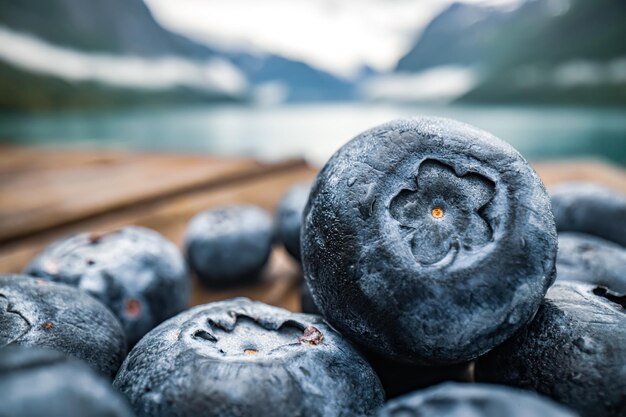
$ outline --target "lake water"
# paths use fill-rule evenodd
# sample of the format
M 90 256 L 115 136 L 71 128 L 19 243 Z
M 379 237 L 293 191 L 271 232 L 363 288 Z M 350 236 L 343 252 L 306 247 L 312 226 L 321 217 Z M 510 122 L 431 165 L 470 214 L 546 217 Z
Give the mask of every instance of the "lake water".
M 265 108 L 242 106 L 188 106 L 184 107 L 71 112 L 27 115 L 0 114 L 0 140 L 6 143 L 37 144 L 60 148 L 104 148 L 252 156 L 265 160 L 274 160 L 295 156 L 303 156 L 316 163 L 322 163 L 341 145 L 360 132 L 375 125 L 395 118 L 416 115 L 434 115 L 454 118 L 474 125 L 491 132 L 515 146 L 523 155 L 532 160 L 571 157 L 600 157 L 626 166 L 626 109 L 599 109 L 532 107 L 446 106 L 414 106 L 348 103 L 344 104 L 307 104 Z

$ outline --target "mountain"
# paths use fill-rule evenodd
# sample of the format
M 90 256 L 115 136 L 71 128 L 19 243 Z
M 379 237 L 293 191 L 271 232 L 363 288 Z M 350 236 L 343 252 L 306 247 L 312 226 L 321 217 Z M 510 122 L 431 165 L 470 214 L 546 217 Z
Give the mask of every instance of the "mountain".
M 205 102 L 243 100 L 245 96 L 241 80 L 227 84 L 222 81 L 224 72 L 231 76 L 238 71 L 233 67 L 229 69 L 210 48 L 170 32 L 159 26 L 142 0 L 45 0 L 0 0 L 0 110 L 49 110 L 63 108 L 102 107 L 135 104 L 149 104 L 165 102 Z
M 20 32 L 27 32 L 53 44 L 75 48 L 87 52 L 102 52 L 143 56 L 181 55 L 186 57 L 205 58 L 210 57 L 213 53 L 209 48 L 166 30 L 157 23 L 148 8 L 142 0 L 108 0 L 104 1 L 86 0 L 0 0 L 0 24 Z
M 285 88 L 285 99 L 292 102 L 303 101 L 336 100 L 351 100 L 354 96 L 354 83 L 340 79 L 332 75 L 301 62 L 270 54 L 264 55 L 255 55 L 247 53 L 226 53 L 227 57 L 240 69 L 247 75 L 249 81 L 252 85 L 261 86 L 276 83 Z
M 454 65 L 471 66 L 478 65 L 490 59 L 491 46 L 497 42 L 498 30 L 507 18 L 507 13 L 499 9 L 461 3 L 454 3 L 433 19 L 420 36 L 418 42 L 399 61 L 396 67 L 396 71 L 405 72 L 416 72 L 439 66 Z
M 79 82 L 71 82 L 61 78 L 24 71 L 0 61 L 0 111 L 46 111 L 64 109 L 101 108 L 108 108 L 133 105 L 159 105 L 165 103 L 189 103 L 226 102 L 241 101 L 236 97 L 228 94 L 212 93 L 190 88 L 180 87 L 161 90 L 142 90 L 133 88 L 115 87 L 91 81 Z
M 473 5 L 455 4 L 444 11 L 429 24 L 413 47 L 398 63 L 396 72 L 418 72 L 446 65 L 476 68 L 480 71 L 479 83 L 458 100 L 476 102 L 511 102 L 597 104 L 626 104 L 626 41 L 626 2 L 610 0 L 528 0 L 512 11 Z
M 179 101 L 201 102 L 250 100 L 256 91 L 269 84 L 280 85 L 285 94 L 280 98 L 293 101 L 350 99 L 352 95 L 352 84 L 300 62 L 272 55 L 258 55 L 220 50 L 166 30 L 155 19 L 143 0 L 0 0 L 0 110 L 31 110 L 94 106 L 116 106 L 120 104 L 153 103 Z

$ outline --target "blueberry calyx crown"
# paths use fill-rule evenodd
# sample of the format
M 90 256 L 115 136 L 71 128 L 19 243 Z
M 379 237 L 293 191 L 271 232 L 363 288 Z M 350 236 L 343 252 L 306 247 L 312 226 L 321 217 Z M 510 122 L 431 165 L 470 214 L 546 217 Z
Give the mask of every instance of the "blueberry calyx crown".
M 272 319 L 266 321 L 254 318 L 246 313 L 230 311 L 225 315 L 230 319 L 226 320 L 211 317 L 201 322 L 201 329 L 194 325 L 191 332 L 191 339 L 201 344 L 196 346 L 198 350 L 212 356 L 216 355 L 222 357 L 226 356 L 243 359 L 252 356 L 276 356 L 304 346 L 316 346 L 322 343 L 324 339 L 323 333 L 316 326 L 291 319 L 280 321 Z
M 403 233 L 410 243 L 412 252 L 417 262 L 421 265 L 451 264 L 460 250 L 476 250 L 493 240 L 493 228 L 483 211 L 495 195 L 495 183 L 483 175 L 472 172 L 458 175 L 452 167 L 437 160 L 427 159 L 420 163 L 415 179 L 416 189 L 403 189 L 392 199 L 389 209 L 390 214 L 399 223 Z

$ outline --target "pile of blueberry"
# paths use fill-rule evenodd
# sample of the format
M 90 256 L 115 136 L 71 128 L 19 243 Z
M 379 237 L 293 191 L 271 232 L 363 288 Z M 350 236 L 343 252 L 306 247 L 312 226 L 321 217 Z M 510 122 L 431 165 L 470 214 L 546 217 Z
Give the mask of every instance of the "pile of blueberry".
M 327 163 L 312 184 L 297 184 L 281 201 L 275 219 L 257 207 L 240 205 L 208 210 L 191 219 L 185 237 L 185 256 L 159 233 L 135 226 L 101 234 L 79 234 L 56 242 L 32 260 L 22 275 L 0 276 L 0 416 L 216 416 L 229 417 L 260 416 L 467 416 L 626 417 L 626 196 L 591 184 L 572 184 L 553 189 L 551 199 L 534 170 L 513 148 L 484 131 L 447 119 L 415 118 L 395 121 L 366 131 L 343 146 Z M 210 289 L 258 282 L 277 239 L 301 265 L 306 282 L 302 288 L 302 307 L 308 314 L 294 313 L 242 297 L 188 308 L 190 292 L 189 268 Z

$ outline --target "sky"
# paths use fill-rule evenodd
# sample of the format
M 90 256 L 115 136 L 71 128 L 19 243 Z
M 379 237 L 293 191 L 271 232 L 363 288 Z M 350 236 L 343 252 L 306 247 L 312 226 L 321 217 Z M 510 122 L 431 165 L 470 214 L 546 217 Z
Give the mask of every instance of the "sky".
M 410 48 L 425 25 L 438 13 L 455 0 L 209 0 L 145 0 L 158 21 L 167 28 L 208 44 L 221 45 L 231 49 L 271 53 L 306 62 L 313 66 L 346 78 L 353 78 L 365 65 L 382 72 L 392 69 L 402 55 Z M 509 8 L 522 0 L 461 0 L 467 3 L 495 5 Z

